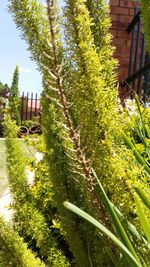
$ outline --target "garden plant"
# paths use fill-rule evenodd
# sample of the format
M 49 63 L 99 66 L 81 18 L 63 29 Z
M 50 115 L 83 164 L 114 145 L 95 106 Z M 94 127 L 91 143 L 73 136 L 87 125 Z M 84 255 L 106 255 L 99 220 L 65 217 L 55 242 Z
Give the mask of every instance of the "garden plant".
M 36 0 L 10 0 L 9 9 L 16 24 L 27 44 L 33 60 L 35 60 L 43 78 L 42 107 L 43 114 L 42 119 L 44 140 L 40 144 L 38 148 L 44 155 L 44 159 L 38 164 L 33 160 L 29 165 L 35 169 L 35 181 L 31 188 L 28 183 L 25 172 L 27 163 L 20 149 L 16 136 L 17 127 L 8 114 L 5 118 L 5 127 L 9 182 L 13 200 L 12 206 L 14 211 L 13 230 L 1 220 L 2 229 L 7 229 L 4 238 L 8 239 L 1 254 L 1 267 L 6 266 L 6 261 L 5 255 L 10 253 L 12 259 L 7 266 L 52 266 L 92 267 L 107 266 L 149 266 L 150 262 L 149 251 L 150 233 L 148 223 L 150 206 L 147 192 L 149 185 L 147 181 L 150 175 L 148 162 L 149 150 L 147 139 L 149 139 L 149 128 L 144 124 L 140 106 L 137 97 L 137 116 L 135 120 L 128 117 L 119 111 L 119 102 L 117 94 L 117 77 L 116 73 L 117 63 L 113 56 L 114 48 L 111 43 L 109 10 L 107 2 L 100 0 L 66 0 L 62 15 L 60 15 L 57 1 L 47 0 L 46 8 Z M 146 154 L 145 159 L 136 148 L 133 133 L 129 128 L 133 122 Z M 18 260 L 17 241 L 23 247 L 22 257 L 28 253 L 32 260 L 30 263 Z M 16 244 L 9 233 L 16 233 Z M 14 83 L 18 74 L 17 69 L 14 75 Z M 9 245 L 12 241 L 12 249 L 9 251 Z M 124 123 L 129 119 L 128 128 Z M 30 250 L 23 244 L 25 240 Z M 16 111 L 16 105 L 12 110 Z M 15 118 L 18 124 L 17 114 Z
M 20 67 L 16 66 L 13 76 L 12 84 L 9 90 L 9 102 L 8 109 L 12 119 L 16 121 L 18 126 L 20 123 L 20 112 L 19 108 L 20 104 L 19 93 L 19 68 Z

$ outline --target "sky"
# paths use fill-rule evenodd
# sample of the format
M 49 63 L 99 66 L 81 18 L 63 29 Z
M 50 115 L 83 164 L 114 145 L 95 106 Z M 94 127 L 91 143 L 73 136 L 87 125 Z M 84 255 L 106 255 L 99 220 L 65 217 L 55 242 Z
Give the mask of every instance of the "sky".
M 21 39 L 20 33 L 16 28 L 15 24 L 12 19 L 11 16 L 7 10 L 7 6 L 9 2 L 8 0 L 0 0 L 0 37 L 1 35 L 0 42 L 0 81 L 5 84 L 6 82 L 9 86 L 11 85 L 13 73 L 17 64 L 20 68 L 19 83 L 19 88 L 21 95 L 24 91 L 25 93 L 29 92 L 38 93 L 38 96 L 42 89 L 41 76 L 37 69 L 35 62 L 31 61 L 29 51 L 27 51 L 27 46 L 24 40 Z M 63 0 L 60 0 L 61 5 Z M 40 1 L 44 3 L 44 0 Z

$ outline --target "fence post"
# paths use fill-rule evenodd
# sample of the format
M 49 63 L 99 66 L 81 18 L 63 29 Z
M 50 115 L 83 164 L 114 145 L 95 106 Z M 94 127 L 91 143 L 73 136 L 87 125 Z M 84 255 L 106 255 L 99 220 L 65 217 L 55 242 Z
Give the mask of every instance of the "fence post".
M 34 99 L 34 95 L 33 91 L 31 94 L 31 98 L 29 93 L 28 91 L 26 97 L 24 91 L 22 94 L 22 97 L 20 97 L 20 104 L 21 102 L 20 107 L 21 105 L 20 110 L 21 122 L 22 124 L 22 121 L 30 119 L 31 121 L 34 115 L 35 116 L 40 115 L 41 111 L 41 106 L 39 98 L 38 100 L 38 95 L 36 92 L 35 97 Z
M 31 101 L 30 114 L 30 121 L 32 118 L 32 113 L 33 101 L 33 93 L 31 93 Z
M 35 117 L 37 114 L 37 94 L 36 92 L 35 103 Z
M 28 105 L 29 93 L 27 93 L 26 104 L 26 120 L 28 120 Z
M 22 104 L 21 109 L 21 125 L 24 118 L 24 92 L 22 93 L 21 102 L 21 106 Z

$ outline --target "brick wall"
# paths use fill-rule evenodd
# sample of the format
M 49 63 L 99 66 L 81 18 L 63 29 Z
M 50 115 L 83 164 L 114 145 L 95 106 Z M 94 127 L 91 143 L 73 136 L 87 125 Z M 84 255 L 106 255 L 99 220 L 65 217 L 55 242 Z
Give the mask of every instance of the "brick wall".
M 112 22 L 111 32 L 114 37 L 113 42 L 116 47 L 115 55 L 114 56 L 119 60 L 118 75 L 119 82 L 128 77 L 128 68 L 130 52 L 131 36 L 131 32 L 129 35 L 126 31 L 126 29 L 128 25 L 131 21 L 133 17 L 134 13 L 135 1 L 133 0 L 110 0 L 110 11 Z M 126 89 L 120 89 L 121 96 L 125 94 L 123 91 Z

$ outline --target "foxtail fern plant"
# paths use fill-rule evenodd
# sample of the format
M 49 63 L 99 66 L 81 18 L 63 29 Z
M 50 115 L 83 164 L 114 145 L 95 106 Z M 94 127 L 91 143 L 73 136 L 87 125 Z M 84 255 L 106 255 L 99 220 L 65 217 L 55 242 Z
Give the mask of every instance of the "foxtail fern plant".
M 57 267 L 60 266 L 68 267 L 69 265 L 65 257 L 62 253 L 57 247 L 57 243 L 53 237 L 51 232 L 46 222 L 45 218 L 42 214 L 38 209 L 35 204 L 31 189 L 28 184 L 25 169 L 25 158 L 23 153 L 16 138 L 17 130 L 15 123 L 11 120 L 8 114 L 5 118 L 5 128 L 7 151 L 7 165 L 8 169 L 9 185 L 12 196 L 14 213 L 14 223 L 16 230 L 18 230 L 20 234 L 24 232 L 26 237 L 35 241 L 35 246 L 38 252 L 39 250 L 39 255 L 45 262 L 47 266 Z
M 114 73 L 108 70 L 109 65 L 115 66 L 116 63 L 110 58 L 112 52 L 98 46 L 98 39 L 94 32 L 94 13 L 95 17 L 99 15 L 93 11 L 91 1 L 77 0 L 67 0 L 65 11 L 65 48 L 61 42 L 60 27 L 60 20 L 54 0 L 47 0 L 47 10 L 36 1 L 28 0 L 16 1 L 18 0 L 10 0 L 10 10 L 16 23 L 18 28 L 22 31 L 23 38 L 27 41 L 29 50 L 31 51 L 32 57 L 36 61 L 43 76 L 43 117 L 44 133 L 47 146 L 47 160 L 49 164 L 49 176 L 53 184 L 54 195 L 63 233 L 73 254 L 77 266 L 83 267 L 98 266 L 113 266 L 113 261 L 108 255 L 108 249 L 119 258 L 119 265 L 121 260 L 118 251 L 107 238 L 102 238 L 97 231 L 75 216 L 66 211 L 63 205 L 63 201 L 67 199 L 85 210 L 111 228 L 108 217 L 99 197 L 97 186 L 97 182 L 94 177 L 92 171 L 92 167 L 94 167 L 103 183 L 114 200 L 122 204 L 125 197 L 127 202 L 131 193 L 127 194 L 123 188 L 128 188 L 126 181 L 126 170 L 127 164 L 124 159 L 118 157 L 122 154 L 122 150 L 118 148 L 118 144 L 120 145 L 119 125 L 120 121 L 118 114 L 117 93 L 115 87 L 116 79 Z M 108 33 L 106 42 L 109 48 L 110 38 Z M 108 60 L 105 66 L 103 65 L 105 61 L 105 55 Z M 100 2 L 98 8 L 100 13 Z M 128 175 L 133 172 L 129 170 Z
M 3 267 L 30 267 L 45 267 L 45 264 L 35 257 L 35 256 L 27 247 L 27 246 L 14 230 L 9 226 L 0 218 L 0 266 Z
M 15 120 L 18 126 L 20 123 L 20 109 L 19 111 L 20 106 L 19 91 L 19 68 L 20 67 L 16 66 L 13 76 L 12 84 L 9 91 L 9 104 L 8 109 L 11 116 L 11 118 Z
M 107 191 L 114 203 L 122 205 L 127 215 L 132 210 L 128 209 L 125 203 L 130 202 L 132 198 L 129 189 L 123 190 L 128 187 L 128 179 L 134 180 L 141 170 L 137 168 L 134 173 L 132 165 L 129 170 L 126 158 L 132 158 L 132 155 L 126 154 L 126 150 L 122 148 L 121 129 L 123 127 L 121 115 L 119 115 L 117 94 L 116 77 L 115 73 L 116 61 L 111 58 L 113 49 L 111 45 L 111 37 L 108 31 L 110 26 L 110 22 L 107 10 L 108 10 L 107 4 L 103 1 L 74 1 L 66 0 L 64 27 L 66 41 L 65 52 L 67 59 L 66 73 L 67 79 L 64 81 L 67 95 L 71 103 L 70 111 L 75 125 L 80 128 L 81 138 L 81 143 L 87 156 L 93 161 L 93 166 Z M 101 22 L 106 26 L 101 29 Z M 94 31 L 95 27 L 99 28 L 98 32 Z M 107 19 L 102 22 L 101 16 Z M 98 43 L 104 44 L 101 47 Z M 128 207 L 133 207 L 132 204 Z M 126 171 L 128 168 L 128 174 Z
M 40 61 L 39 63 L 42 67 L 46 77 L 48 77 L 44 80 L 44 84 L 48 83 L 48 93 L 45 89 L 45 99 L 48 98 L 50 99 L 47 99 L 53 103 L 50 105 L 50 116 L 48 117 L 51 123 L 51 127 L 53 131 L 53 135 L 55 138 L 55 144 L 51 135 L 52 149 L 54 146 L 54 151 L 56 154 L 56 156 L 49 159 L 56 163 L 51 165 L 51 176 L 55 177 L 59 176 L 59 168 L 60 170 L 60 177 L 62 180 L 59 185 L 60 189 L 63 189 L 62 193 L 63 201 L 65 196 L 64 193 L 64 188 L 62 188 L 62 184 L 66 186 L 67 197 L 69 192 L 67 184 L 71 183 L 70 187 L 75 184 L 73 172 L 69 170 L 73 167 L 70 166 L 74 164 L 74 157 L 72 157 L 74 152 L 73 150 L 72 139 L 69 140 L 70 144 L 65 141 L 64 143 L 64 138 L 61 141 L 61 135 L 64 137 L 69 133 L 65 134 L 64 125 L 59 125 L 60 115 L 62 118 L 62 112 L 59 111 L 58 107 L 61 107 L 62 104 L 57 101 L 56 96 L 54 99 L 54 94 L 57 94 L 58 91 L 55 84 L 55 76 L 44 63 Z M 68 240 L 69 244 L 75 255 L 76 259 L 80 263 L 80 267 L 85 265 L 88 266 L 89 262 L 87 252 L 87 248 L 84 248 L 84 243 L 88 241 L 85 238 L 86 235 L 80 234 L 82 233 L 79 226 L 77 228 L 76 224 L 73 228 L 74 222 L 71 215 L 66 220 L 66 210 L 64 213 L 63 210 L 64 208 L 59 204 L 57 205 L 61 208 L 60 212 L 63 217 L 62 224 L 65 224 L 64 230 L 68 236 L 67 240 Z M 74 194 L 74 200 L 82 201 L 83 195 L 84 197 L 83 191 L 86 195 L 86 186 L 81 186 L 81 194 L 80 199 L 78 195 L 80 187 L 78 183 L 77 185 L 75 185 L 78 189 L 73 188 L 72 193 L 73 191 L 72 197 Z M 88 164 L 82 155 L 80 156 L 83 161 L 83 168 L 85 163 L 86 168 L 87 176 L 90 170 Z M 81 155 L 81 151 L 79 143 L 80 142 L 79 137 L 76 141 L 76 145 L 78 146 L 79 152 Z M 70 126 L 71 121 L 67 113 L 66 119 Z M 56 193 L 57 203 L 61 203 L 60 200 L 60 193 L 58 197 Z M 76 139 L 79 134 L 72 130 Z M 47 129 L 49 129 L 46 134 L 50 134 L 50 128 L 47 123 Z M 68 173 L 64 174 L 64 166 L 67 171 L 68 168 Z M 61 153 L 60 146 L 60 140 L 62 143 L 62 151 Z M 57 140 L 55 136 L 58 136 L 59 143 L 57 144 Z M 48 109 L 46 109 L 47 114 L 45 114 L 45 119 L 48 114 Z M 55 185 L 57 185 L 59 180 L 55 180 Z M 66 106 L 67 100 L 64 107 L 64 111 L 66 109 L 67 105 Z M 56 119 L 58 117 L 57 113 L 59 114 L 58 123 Z M 68 160 L 68 156 L 69 154 L 71 163 Z M 83 185 L 85 185 L 84 179 L 82 178 Z M 62 95 L 64 101 L 66 95 Z M 56 118 L 52 120 L 52 116 L 56 116 Z M 81 170 L 75 170 L 78 174 Z M 65 166 L 63 162 L 64 159 L 66 161 Z M 82 227 L 84 231 L 85 226 L 83 224 Z M 45 55 L 48 59 L 48 54 L 45 53 Z M 67 176 L 67 182 L 64 176 Z M 77 221 L 77 225 L 81 225 Z M 56 131 L 58 127 L 58 134 Z M 77 230 L 77 229 L 79 229 L 79 235 Z M 45 42 L 49 43 L 46 39 Z M 51 89 L 51 95 L 49 94 Z M 53 120 L 55 124 L 52 124 Z M 57 146 L 59 150 L 56 150 Z M 58 160 L 58 156 L 61 158 Z M 71 157 L 73 158 L 73 163 L 71 158 Z M 68 225 L 71 225 L 69 229 Z M 57 168 L 54 169 L 55 165 Z M 40 52 L 43 53 L 43 50 Z M 73 237 L 76 236 L 76 239 Z M 83 176 L 84 178 L 84 171 Z M 71 220 L 73 223 L 72 225 Z
M 113 58 L 114 49 L 115 49 L 112 42 L 112 37 L 110 33 L 111 23 L 111 21 L 109 13 L 110 12 L 108 3 L 104 0 L 92 0 L 94 1 L 87 0 L 85 3 L 89 11 L 89 14 L 92 19 L 91 28 L 94 40 L 94 44 L 99 57 L 100 63 L 102 68 L 101 71 L 103 74 L 103 78 L 105 81 L 106 87 L 108 88 L 110 87 L 116 90 L 116 75 L 115 70 L 116 72 L 117 63 L 116 59 Z
M 45 133 L 47 141 L 48 149 L 50 153 L 49 159 L 51 177 L 55 186 L 55 196 L 57 203 L 58 210 L 62 219 L 62 227 L 72 251 L 79 266 L 89 266 L 88 245 L 88 238 L 86 233 L 86 227 L 78 221 L 74 222 L 73 216 L 66 212 L 62 205 L 62 201 L 69 197 L 78 203 L 82 202 L 88 192 L 85 185 L 87 183 L 84 179 L 86 171 L 88 176 L 90 172 L 89 163 L 85 160 L 80 148 L 78 135 L 72 127 L 72 132 L 69 138 L 65 128 L 72 123 L 69 116 L 68 111 L 65 111 L 68 108 L 62 88 L 61 97 L 61 104 L 56 97 L 59 93 L 56 83 L 56 78 L 54 71 L 56 72 L 55 68 L 60 71 L 55 64 L 52 72 L 49 66 L 53 65 L 50 60 L 52 54 L 51 45 L 49 45 L 49 53 L 44 53 L 43 48 L 39 45 L 37 50 L 37 47 L 32 46 L 33 54 L 38 57 L 38 63 L 44 75 L 43 79 L 45 88 L 43 100 L 44 102 L 43 109 L 47 111 L 44 113 L 45 129 Z M 37 37 L 34 33 L 34 31 L 30 37 L 31 32 L 27 33 L 22 24 L 22 20 L 26 15 L 26 9 L 29 5 L 24 5 L 24 0 L 22 5 L 20 8 L 20 2 L 12 1 L 11 7 L 16 15 L 15 19 L 20 28 L 24 28 L 24 36 L 30 45 L 32 37 L 36 39 L 31 42 L 37 42 Z M 77 179 L 79 176 L 82 183 L 82 188 L 80 181 L 76 184 L 72 170 L 76 155 L 74 152 L 74 142 L 71 138 L 75 138 L 76 142 L 76 149 L 78 145 L 79 155 L 83 164 L 82 169 L 85 167 L 82 180 L 81 179 L 82 176 L 78 174 Z M 41 9 L 36 6 L 32 6 L 33 10 L 24 21 L 27 25 L 32 20 L 35 25 L 36 16 L 32 16 L 37 12 L 38 15 Z M 54 50 L 60 48 L 57 53 L 57 57 L 61 57 L 61 49 L 59 44 L 57 42 L 57 47 L 53 48 Z M 51 38 L 48 33 L 43 44 L 50 44 Z M 64 116 L 62 113 L 62 105 L 63 103 L 63 110 L 66 112 L 65 119 L 69 125 L 65 126 L 64 121 Z M 43 63 L 42 56 L 49 60 L 50 64 Z M 23 12 L 20 14 L 16 12 L 17 8 Z M 38 48 L 41 52 L 41 56 L 37 52 Z M 41 17 L 44 18 L 44 10 Z M 75 169 L 76 173 L 81 171 Z M 68 140 L 65 140 L 65 135 Z M 78 192 L 80 188 L 81 193 Z M 43 25 L 40 30 L 43 29 Z M 84 205 L 87 206 L 86 202 Z M 85 244 L 87 244 L 85 248 Z
M 78 129 L 74 129 L 72 118 L 69 111 L 69 106 L 70 104 L 66 98 L 65 89 L 62 81 L 62 76 L 60 70 L 60 66 L 59 59 L 57 51 L 58 48 L 57 43 L 56 33 L 54 29 L 53 10 L 54 8 L 51 2 L 51 7 L 48 1 L 48 15 L 50 27 L 53 57 L 54 71 L 54 79 L 53 86 L 47 82 L 44 86 L 47 87 L 47 92 L 45 99 L 46 101 L 46 96 L 54 103 L 50 104 L 49 116 L 46 108 L 45 118 L 47 117 L 51 123 L 55 125 L 55 129 L 49 126 L 48 134 L 53 133 L 53 136 L 49 139 L 48 144 L 54 143 L 53 146 L 54 150 L 52 155 L 54 156 L 50 158 L 50 166 L 51 176 L 58 177 L 54 183 L 57 189 L 64 184 L 65 186 L 63 189 L 64 191 L 67 184 L 68 188 L 66 188 L 67 197 L 70 190 L 70 186 L 72 186 L 71 191 L 70 198 L 73 198 L 75 202 L 80 202 L 88 208 L 92 206 L 93 200 L 96 204 L 97 208 L 94 208 L 97 215 L 101 216 L 105 214 L 103 207 L 99 202 L 94 192 L 93 187 L 93 178 L 91 174 L 91 168 L 90 161 L 87 160 L 81 146 L 80 141 L 80 134 Z M 66 228 L 66 237 L 73 252 L 75 257 L 75 259 L 79 266 L 89 266 L 90 262 L 87 255 L 88 251 L 84 249 L 80 254 L 77 248 L 77 242 L 81 250 L 82 242 L 87 243 L 85 236 L 85 228 L 84 224 L 78 222 L 80 230 L 76 232 L 76 238 L 73 242 L 72 237 L 74 231 L 72 222 L 73 218 L 70 217 L 69 225 L 71 226 L 70 229 L 67 225 L 68 215 L 64 217 L 65 214 L 62 208 L 60 198 L 59 200 L 57 196 L 58 207 L 60 207 L 61 217 L 63 214 L 62 222 L 62 226 L 65 231 Z M 53 91 L 52 96 L 50 94 L 50 89 Z M 57 114 L 53 111 L 57 108 Z M 62 200 L 66 196 L 62 195 Z M 47 77 L 48 73 L 49 69 L 47 69 Z M 67 161 L 64 166 L 64 161 Z M 80 191 L 80 198 L 78 195 Z M 77 186 L 76 184 L 75 180 L 77 181 Z M 56 142 L 57 139 L 58 145 Z M 61 143 L 62 149 L 60 146 Z M 58 157 L 60 158 L 58 161 Z M 65 166 L 65 168 L 61 167 Z M 46 65 L 45 68 L 46 71 Z

